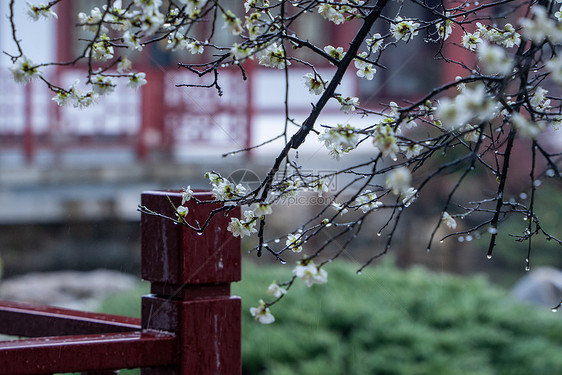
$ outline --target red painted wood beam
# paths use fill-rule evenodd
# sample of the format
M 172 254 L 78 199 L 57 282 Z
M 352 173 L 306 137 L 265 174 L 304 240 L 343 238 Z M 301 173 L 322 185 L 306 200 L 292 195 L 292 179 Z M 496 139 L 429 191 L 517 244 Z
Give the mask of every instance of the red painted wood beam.
M 0 301 L 0 333 L 17 336 L 30 337 L 78 335 L 105 333 L 132 332 L 141 330 L 141 323 L 140 319 L 107 314 L 85 312 L 46 306 L 37 306 L 21 303 L 4 301 Z
M 111 370 L 129 368 L 164 366 L 172 365 L 178 360 L 177 351 L 178 344 L 175 336 L 152 332 L 119 333 L 96 335 L 74 336 L 62 336 L 0 342 L 0 374 L 5 375 L 44 374 L 97 370 Z

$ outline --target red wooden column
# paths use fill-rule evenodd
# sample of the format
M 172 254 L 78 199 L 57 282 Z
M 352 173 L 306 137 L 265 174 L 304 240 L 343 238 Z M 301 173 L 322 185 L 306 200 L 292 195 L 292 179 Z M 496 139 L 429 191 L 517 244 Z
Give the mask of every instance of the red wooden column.
M 241 374 L 241 300 L 230 295 L 230 283 L 241 280 L 241 259 L 240 240 L 226 230 L 232 216 L 240 216 L 238 207 L 227 216 L 222 212 L 214 216 L 209 226 L 201 235 L 182 225 L 178 225 L 167 219 L 143 213 L 141 219 L 142 242 L 141 246 L 142 256 L 141 277 L 151 282 L 151 295 L 142 298 L 142 330 L 166 331 L 179 337 L 177 351 L 178 365 L 164 369 L 143 369 L 143 374 L 169 374 L 196 375 Z M 177 207 L 181 204 L 181 192 L 172 192 L 153 191 L 142 193 L 141 204 L 151 210 L 169 216 L 175 216 L 173 205 Z M 190 223 L 204 223 L 211 212 L 219 206 L 215 204 L 196 204 L 193 199 L 186 204 L 190 211 L 185 220 Z M 198 200 L 212 200 L 210 193 L 194 193 Z

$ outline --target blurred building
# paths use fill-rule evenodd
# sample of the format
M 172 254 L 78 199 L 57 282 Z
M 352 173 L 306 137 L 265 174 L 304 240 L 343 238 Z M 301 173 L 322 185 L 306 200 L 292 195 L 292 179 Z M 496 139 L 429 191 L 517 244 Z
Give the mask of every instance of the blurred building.
M 52 266 L 70 268 L 86 256 L 78 256 L 68 265 L 68 250 L 86 246 L 90 258 L 104 258 L 83 243 L 89 232 L 81 223 L 97 222 L 99 229 L 95 231 L 112 255 L 123 251 L 123 245 L 118 245 L 115 220 L 136 225 L 139 216 L 136 210 L 141 191 L 154 188 L 207 187 L 202 175 L 205 171 L 214 170 L 226 174 L 241 168 L 250 168 L 258 174 L 266 171 L 283 142 L 281 138 L 258 149 L 224 158 L 221 154 L 264 142 L 282 133 L 285 125 L 285 72 L 261 67 L 251 60 L 244 65 L 246 81 L 237 67 L 223 72 L 219 76 L 224 95 L 219 96 L 215 89 L 174 87 L 183 83 L 209 84 L 211 77 L 198 78 L 175 65 L 179 61 L 193 61 L 193 55 L 165 50 L 166 41 L 148 46 L 140 53 L 130 55 L 135 70 L 147 73 L 148 84 L 136 91 L 120 84 L 111 96 L 101 98 L 95 106 L 81 110 L 70 106 L 60 107 L 51 100 L 54 95 L 43 82 L 36 80 L 24 86 L 14 82 L 9 71 L 10 61 L 4 54 L 0 60 L 0 247 L 51 255 Z M 380 63 L 390 69 L 379 68 L 373 81 L 360 80 L 352 68 L 337 91 L 343 95 L 361 96 L 363 106 L 375 107 L 390 100 L 416 98 L 439 82 L 450 79 L 456 73 L 439 67 L 432 59 L 437 49 L 428 45 L 420 38 L 384 54 Z M 71 0 L 56 4 L 57 20 L 32 22 L 25 14 L 25 2 L 16 2 L 16 32 L 25 54 L 35 63 L 70 61 L 83 51 L 82 28 L 76 27 L 78 11 L 88 12 L 106 1 Z M 358 20 L 338 26 L 324 20 L 316 14 L 309 14 L 292 26 L 296 34 L 320 46 L 329 45 L 346 47 L 360 25 Z M 290 71 L 289 103 L 290 115 L 298 123 L 305 119 L 317 97 L 308 94 L 301 77 L 311 69 L 294 63 Z M 43 69 L 49 79 L 62 87 L 69 87 L 76 80 L 85 81 L 86 64 L 80 62 L 70 66 L 59 65 Z M 8 2 L 0 2 L 0 50 L 15 53 L 8 13 Z M 364 121 L 359 115 L 343 115 L 334 100 L 319 120 L 320 125 Z M 300 151 L 300 157 L 321 165 L 330 160 L 320 143 L 311 138 Z M 296 50 L 294 56 L 309 59 L 327 80 L 334 68 L 301 50 Z M 56 238 L 62 236 L 69 223 L 75 223 L 72 239 L 61 245 Z M 41 225 L 36 242 L 27 237 L 29 226 Z M 7 264 L 17 262 L 19 256 L 3 254 Z M 430 18 L 413 7 L 410 17 Z M 243 2 L 232 1 L 232 7 L 243 13 Z M 134 237 L 126 248 L 129 253 L 136 243 Z M 233 36 L 225 34 L 223 38 L 226 45 Z M 41 268 L 41 260 L 27 266 Z M 376 26 L 373 32 L 385 33 Z

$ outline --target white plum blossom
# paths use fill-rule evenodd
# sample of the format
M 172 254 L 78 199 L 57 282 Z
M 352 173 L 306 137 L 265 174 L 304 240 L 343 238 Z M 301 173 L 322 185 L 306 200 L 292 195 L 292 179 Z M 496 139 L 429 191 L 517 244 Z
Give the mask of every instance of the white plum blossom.
M 481 132 L 480 128 L 468 124 L 464 127 L 463 131 L 467 131 L 464 135 L 464 139 L 469 142 L 476 142 L 480 139 L 481 133 Z
M 465 89 L 452 100 L 445 98 L 440 101 L 435 112 L 436 116 L 441 122 L 445 129 L 454 130 L 468 123 L 471 119 L 476 118 L 481 121 L 490 120 L 496 114 L 497 108 L 496 102 L 486 94 L 485 87 L 480 85 L 473 89 Z
M 259 305 L 256 309 L 256 307 L 251 307 L 250 310 L 251 315 L 253 316 L 255 320 L 262 324 L 270 324 L 274 322 L 275 320 L 274 316 L 271 313 L 265 302 L 263 300 L 259 300 Z
M 364 213 L 375 210 L 383 205 L 383 202 L 377 201 L 377 197 L 376 193 L 370 191 L 370 190 L 366 190 L 355 199 L 355 203 L 361 210 Z
M 328 55 L 337 60 L 341 60 L 345 54 L 343 47 L 337 47 L 337 48 L 330 45 L 324 47 L 324 50 Z
M 510 120 L 513 127 L 517 130 L 517 134 L 525 138 L 532 139 L 536 138 L 540 132 L 544 129 L 544 124 L 541 122 L 536 122 L 530 121 L 518 113 L 512 113 Z
M 34 5 L 28 1 L 26 1 L 27 7 L 28 7 L 27 14 L 32 20 L 37 21 L 41 18 L 47 19 L 52 18 L 57 19 L 58 15 L 51 9 L 51 6 L 42 3 L 38 5 Z
M 184 206 L 178 206 L 176 210 L 176 214 L 178 217 L 179 218 L 184 218 L 188 215 L 189 211 L 188 207 Z
M 504 48 L 498 46 L 490 45 L 485 42 L 481 42 L 478 46 L 477 52 L 479 60 L 483 65 L 484 72 L 491 74 L 498 74 L 503 76 L 508 75 L 512 72 L 514 63 L 512 59 L 507 56 Z
M 147 80 L 145 79 L 146 75 L 145 73 L 141 72 L 137 73 L 134 73 L 129 75 L 129 79 L 127 85 L 128 86 L 134 89 L 137 89 L 147 83 Z
M 168 49 L 174 51 L 179 47 L 184 48 L 187 43 L 185 40 L 185 36 L 181 33 L 177 31 L 169 35 L 168 39 L 168 43 L 166 47 L 166 49 Z M 133 43 L 140 46 L 140 44 L 138 40 L 137 41 L 133 41 Z M 126 32 L 127 37 L 130 37 Z M 136 39 L 136 34 L 135 37 Z
M 264 203 L 258 203 L 256 207 L 254 209 L 254 214 L 256 217 L 260 217 L 266 215 L 268 215 L 272 213 L 272 208 L 270 204 Z
M 421 153 L 422 149 L 420 145 L 415 143 L 411 143 L 411 144 L 401 147 L 401 151 L 404 152 L 407 159 L 411 159 L 417 156 Z
M 323 142 L 334 158 L 339 160 L 341 154 L 346 153 L 356 148 L 359 141 L 359 137 L 355 128 L 348 124 L 345 125 L 339 124 L 335 127 L 326 129 L 323 134 L 319 135 L 319 140 Z
M 63 106 L 68 104 L 73 101 L 75 104 L 82 95 L 82 92 L 78 88 L 79 80 L 76 80 L 68 91 L 61 90 L 57 91 L 55 96 L 51 99 L 56 102 L 59 106 Z
M 251 8 L 256 8 L 260 2 L 262 7 L 269 7 L 270 5 L 269 1 L 267 0 L 245 0 L 244 6 L 246 12 L 249 12 Z
M 318 7 L 318 13 L 324 18 L 336 24 L 337 25 L 341 24 L 345 22 L 345 17 L 342 11 L 340 9 L 342 8 L 336 9 L 335 4 L 325 3 Z
M 241 197 L 246 191 L 245 187 L 240 184 L 235 185 L 226 179 L 219 176 L 219 178 L 216 182 L 211 180 L 213 186 L 212 193 L 214 197 L 218 200 L 225 200 L 228 201 L 223 203 L 226 205 L 235 205 L 234 200 Z
M 287 293 L 287 290 L 278 285 L 278 284 L 274 282 L 268 287 L 267 294 L 274 296 L 276 298 L 278 298 Z
M 302 235 L 301 233 L 292 234 L 292 233 L 287 236 L 286 242 L 286 246 L 292 251 L 296 253 L 300 253 L 303 249 L 302 247 L 302 243 L 301 239 Z
M 322 80 L 319 76 L 311 74 L 312 73 L 306 73 L 303 77 L 305 86 L 306 86 L 311 94 L 320 95 L 324 90 L 324 86 L 326 82 Z
M 85 12 L 80 12 L 78 15 L 79 23 L 82 25 L 83 29 L 94 33 L 97 32 L 98 27 L 102 20 L 102 13 L 99 8 L 95 7 L 97 8 L 92 9 L 89 16 Z M 107 28 L 104 26 L 102 26 L 101 29 L 102 32 L 107 32 Z
M 260 20 L 261 13 L 257 12 L 253 12 L 250 16 L 246 16 L 246 20 L 245 25 L 248 31 L 248 35 L 250 40 L 255 40 L 258 36 L 260 33 L 261 27 L 260 22 L 259 24 Z
M 480 22 L 476 22 L 476 30 L 481 38 L 487 39 L 487 40 L 491 41 L 491 39 L 494 39 L 494 36 L 490 34 L 497 34 L 497 30 L 493 29 L 494 28 L 488 29 L 490 28 L 486 25 L 485 25 Z
M 319 178 L 313 186 L 313 190 L 316 191 L 319 197 L 322 197 L 325 192 L 326 194 L 329 190 L 329 187 L 327 183 L 324 179 L 320 178 Z
M 336 98 L 341 105 L 340 110 L 345 113 L 348 114 L 356 110 L 356 107 L 359 106 L 359 98 L 355 97 L 344 97 L 340 95 L 336 96 Z
M 416 29 L 421 25 L 411 20 L 404 20 L 398 16 L 394 20 L 390 27 L 390 33 L 397 41 L 401 40 L 408 41 L 418 34 L 418 32 Z
M 145 7 L 144 11 L 140 17 L 141 26 L 141 30 L 144 31 L 145 35 L 148 36 L 152 35 L 158 31 L 165 21 L 164 15 L 159 11 L 157 6 L 146 8 Z
M 471 51 L 475 51 L 479 45 L 481 42 L 482 44 L 482 39 L 480 36 L 480 32 L 477 31 L 473 33 L 465 33 L 462 38 L 462 45 L 467 49 Z
M 38 77 L 41 73 L 36 65 L 35 67 L 32 62 L 26 56 L 22 56 L 15 65 L 9 68 L 9 70 L 12 74 L 13 78 L 16 82 L 26 84 L 34 77 Z
M 449 37 L 452 32 L 453 28 L 453 24 L 451 20 L 447 18 L 438 24 L 436 25 L 437 29 L 437 32 L 440 39 L 445 40 Z M 446 12 L 445 15 L 446 17 L 450 17 L 450 12 Z
M 299 190 L 301 190 L 304 184 L 302 180 L 299 176 L 293 176 L 293 177 L 283 180 L 278 186 L 279 191 L 278 193 L 288 196 L 292 196 L 296 195 Z
M 73 106 L 76 108 L 84 109 L 96 103 L 98 99 L 98 95 L 95 92 L 91 91 L 87 92 L 84 94 L 82 94 L 78 91 L 73 95 L 75 99 Z
M 396 140 L 396 133 L 392 125 L 384 124 L 384 121 L 375 127 L 372 140 L 373 144 L 378 151 L 382 153 L 384 157 L 389 157 L 394 160 L 398 160 L 396 155 L 400 150 Z M 386 118 L 391 121 L 393 121 L 389 118 Z
M 187 7 L 187 11 L 191 13 L 194 8 L 200 9 L 204 8 L 208 1 L 209 0 L 180 0 L 181 3 L 186 5 Z
M 58 91 L 57 91 L 55 96 L 51 99 L 54 101 L 60 106 L 63 106 L 69 103 L 72 99 L 70 93 L 65 91 L 60 90 Z
M 418 192 L 416 188 L 411 187 L 401 194 L 400 198 L 402 199 L 402 203 L 404 204 L 404 207 L 408 207 L 417 200 L 417 196 Z
M 523 25 L 523 36 L 539 45 L 541 43 L 546 39 L 553 41 L 557 41 L 560 37 L 560 32 L 556 26 L 554 20 L 550 19 L 546 10 L 543 6 L 537 5 L 532 6 L 533 18 L 522 18 L 519 22 L 522 27 Z
M 407 192 L 411 187 L 410 185 L 411 181 L 411 174 L 408 168 L 404 166 L 401 166 L 391 171 L 388 175 L 386 180 L 386 184 L 387 188 L 391 189 L 392 193 L 396 195 L 401 195 Z
M 381 48 L 383 41 L 382 37 L 380 33 L 375 33 L 372 38 L 366 39 L 365 42 L 370 52 L 371 53 L 375 53 Z
M 105 61 L 113 58 L 114 50 L 113 46 L 111 45 L 110 38 L 105 34 L 100 35 L 100 41 L 93 43 L 91 49 L 88 49 L 86 56 L 90 56 L 91 55 L 93 59 L 101 61 Z
M 244 212 L 242 219 L 232 218 L 229 224 L 226 229 L 231 232 L 234 237 L 240 237 L 251 236 L 251 234 L 257 232 L 255 226 L 257 222 L 254 212 L 248 210 Z
M 93 77 L 92 82 L 92 88 L 95 93 L 99 95 L 105 95 L 110 93 L 113 92 L 116 85 L 112 82 L 110 78 L 101 75 L 97 75 Z
M 202 9 L 204 8 L 207 3 L 207 0 L 181 0 L 182 3 L 186 5 L 185 11 L 188 15 L 191 18 L 195 18 L 200 14 Z
M 186 50 L 190 52 L 192 54 L 202 54 L 204 51 L 204 46 L 200 41 L 194 40 L 185 45 Z
M 242 60 L 246 58 L 251 54 L 252 50 L 251 48 L 240 45 L 238 43 L 234 43 L 230 51 L 231 55 L 233 56 L 235 60 Z
M 520 45 L 521 39 L 520 34 L 516 32 L 515 28 L 509 23 L 504 26 L 503 30 L 495 27 L 490 27 L 477 22 L 476 25 L 480 37 L 492 43 L 503 46 L 509 48 Z
M 132 13 L 128 13 L 122 9 L 122 0 L 115 0 L 109 9 L 109 13 L 106 14 L 104 21 L 110 24 L 113 30 L 122 31 L 126 31 L 132 27 L 130 20 L 126 18 L 132 16 Z M 103 8 L 104 10 L 108 7 L 104 4 Z
M 192 196 L 193 196 L 193 192 L 190 186 L 188 186 L 188 187 L 183 190 L 185 191 L 182 191 L 182 205 L 191 200 Z
M 470 120 L 469 116 L 470 115 L 460 110 L 454 100 L 447 98 L 442 98 L 438 103 L 436 111 L 436 116 L 444 127 L 448 129 L 453 130 L 463 125 L 465 122 Z
M 546 62 L 546 67 L 547 69 L 550 73 L 550 78 L 559 85 L 562 86 L 562 56 L 558 56 L 551 59 Z
M 162 4 L 162 0 L 134 0 L 134 4 L 137 6 L 146 10 L 148 9 L 159 8 Z
M 484 85 L 479 85 L 473 88 L 466 89 L 454 99 L 455 101 L 461 111 L 466 112 L 471 118 L 475 118 L 481 122 L 490 120 L 497 115 L 497 108 L 498 106 L 496 101 L 486 93 L 486 89 Z
M 504 26 L 504 30 L 503 32 L 500 41 L 499 39 L 499 43 L 505 47 L 510 48 L 515 46 L 519 46 L 521 42 L 521 38 L 519 33 L 516 32 L 514 27 L 509 23 L 508 23 Z
M 356 75 L 361 78 L 364 78 L 368 80 L 372 80 L 376 71 L 372 64 L 359 59 L 355 59 L 354 64 L 357 69 Z M 360 57 L 366 57 L 366 53 L 362 53 Z
M 344 214 L 348 213 L 348 209 L 342 204 L 335 201 L 334 200 L 331 204 L 331 206 L 334 210 L 338 211 L 341 216 L 346 215 Z
M 285 54 L 283 47 L 273 43 L 263 50 L 258 52 L 257 54 L 259 64 L 268 67 L 283 69 L 291 63 L 286 59 Z
M 296 267 L 293 269 L 293 273 L 297 278 L 302 279 L 305 283 L 307 287 L 309 287 L 315 284 L 322 284 L 327 283 L 328 279 L 328 275 L 326 271 L 322 268 L 318 268 L 312 261 L 308 261 L 306 264 L 298 263 Z
M 127 57 L 123 57 L 119 62 L 117 66 L 117 71 L 118 73 L 122 73 L 126 71 L 128 71 L 132 69 L 132 63 Z
M 543 89 L 542 87 L 538 86 L 533 94 L 529 99 L 531 106 L 535 109 L 539 111 L 545 110 L 550 108 L 551 106 L 550 107 L 551 100 L 546 97 L 548 90 Z
M 230 31 L 233 35 L 237 35 L 241 34 L 243 30 L 242 26 L 242 22 L 241 19 L 236 16 L 232 11 L 228 10 L 224 13 L 223 12 L 223 17 L 225 21 L 225 23 L 224 27 Z
M 447 212 L 443 212 L 442 214 L 442 218 L 441 219 L 444 224 L 451 229 L 456 229 L 457 225 L 457 224 L 454 218 Z

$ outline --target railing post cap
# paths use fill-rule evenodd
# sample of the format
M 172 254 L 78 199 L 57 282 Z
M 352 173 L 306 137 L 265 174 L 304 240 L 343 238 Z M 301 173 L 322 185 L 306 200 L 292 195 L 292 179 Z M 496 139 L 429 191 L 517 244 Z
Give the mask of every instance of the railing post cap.
M 234 237 L 227 229 L 231 217 L 240 217 L 240 209 L 237 207 L 216 213 L 204 231 L 199 233 L 183 225 L 174 223 L 172 220 L 143 212 L 141 216 L 141 249 L 142 253 L 141 276 L 145 280 L 179 285 L 227 283 L 241 280 L 241 247 L 240 238 Z M 182 191 L 146 191 L 141 194 L 141 206 L 159 214 L 173 218 L 177 217 L 173 208 L 181 205 Z M 209 192 L 196 191 L 193 198 L 185 204 L 189 211 L 185 221 L 195 226 L 203 225 L 214 210 L 221 208 L 219 203 L 196 203 L 215 200 Z

